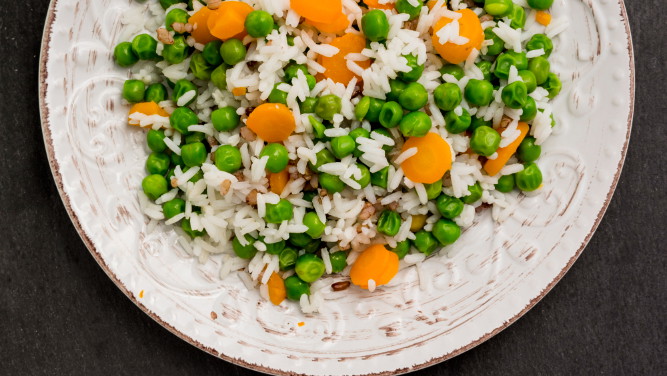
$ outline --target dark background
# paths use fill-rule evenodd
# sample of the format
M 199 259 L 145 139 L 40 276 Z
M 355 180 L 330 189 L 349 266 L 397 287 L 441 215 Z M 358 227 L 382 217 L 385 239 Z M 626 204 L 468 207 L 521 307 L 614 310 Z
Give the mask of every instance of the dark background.
M 168 332 L 133 305 L 107 277 L 88 252 L 68 218 L 53 181 L 43 145 L 38 108 L 38 60 L 43 24 L 48 6 L 48 0 L 3 1 L 0 18 L 0 214 L 0 374 L 50 374 L 251 375 L 255 373 L 207 355 Z M 626 0 L 633 36 L 636 59 L 636 103 L 632 137 L 624 169 L 611 205 L 586 250 L 558 285 L 539 304 L 508 329 L 474 349 L 444 363 L 419 371 L 417 375 L 585 374 L 650 375 L 667 374 L 665 325 L 666 271 L 665 265 L 667 210 L 666 144 L 667 138 L 664 85 L 667 80 L 667 34 L 660 19 L 664 17 L 664 0 Z

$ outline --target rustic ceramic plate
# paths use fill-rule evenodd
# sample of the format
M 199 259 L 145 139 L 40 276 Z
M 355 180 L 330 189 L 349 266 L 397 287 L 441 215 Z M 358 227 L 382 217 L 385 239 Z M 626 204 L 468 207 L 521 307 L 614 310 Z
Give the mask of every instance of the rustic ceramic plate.
M 630 34 L 623 3 L 618 0 L 556 0 L 553 15 L 570 17 L 571 27 L 560 36 L 552 63 L 563 79 L 564 89 L 556 101 L 557 133 L 544 147 L 544 154 L 539 163 L 545 175 L 544 189 L 536 196 L 522 198 L 513 216 L 500 226 L 493 223 L 486 212 L 446 256 L 425 261 L 419 274 L 429 282 L 420 290 L 416 268 L 404 269 L 397 277 L 400 283 L 369 294 L 352 289 L 326 304 L 319 315 L 305 316 L 292 304 L 276 307 L 261 300 L 256 291 L 248 291 L 235 275 L 221 281 L 217 277 L 217 260 L 201 265 L 176 249 L 174 237 L 166 228 L 147 235 L 137 199 L 146 153 L 143 132 L 126 127 L 126 107 L 120 104 L 120 88 L 128 73 L 112 64 L 112 51 L 121 28 L 120 16 L 132 3 L 128 0 L 52 0 L 45 28 L 41 60 L 40 91 L 43 134 L 54 177 L 73 223 L 92 254 L 112 280 L 137 306 L 180 338 L 216 356 L 247 367 L 274 374 L 387 374 L 411 371 L 448 359 L 486 340 L 518 319 L 549 291 L 574 262 L 594 232 L 610 200 L 620 174 L 630 134 L 634 91 L 633 61 Z

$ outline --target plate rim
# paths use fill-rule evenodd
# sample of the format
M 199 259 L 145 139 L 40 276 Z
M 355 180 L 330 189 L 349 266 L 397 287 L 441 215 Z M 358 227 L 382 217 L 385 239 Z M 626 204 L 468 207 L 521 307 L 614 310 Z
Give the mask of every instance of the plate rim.
M 49 8 L 46 15 L 40 48 L 38 79 L 38 93 L 40 120 L 44 144 L 51 173 L 61 200 L 76 231 L 91 255 L 105 273 L 122 293 L 143 312 L 168 331 L 182 340 L 207 353 L 228 362 L 249 369 L 275 375 L 291 376 L 304 374 L 281 370 L 252 363 L 239 358 L 234 358 L 205 345 L 182 332 L 162 319 L 159 315 L 149 309 L 135 298 L 122 281 L 113 273 L 96 248 L 93 242 L 83 229 L 77 215 L 72 208 L 69 197 L 65 190 L 53 144 L 49 120 L 49 109 L 46 103 L 46 96 L 48 88 L 48 76 L 47 67 L 53 24 L 56 17 L 55 9 L 59 0 L 50 0 Z M 548 294 L 570 269 L 586 247 L 601 222 L 614 194 L 622 172 L 631 135 L 635 103 L 635 65 L 633 39 L 624 0 L 617 0 L 621 11 L 620 15 L 627 35 L 627 49 L 629 56 L 629 104 L 626 135 L 619 162 L 604 203 L 598 213 L 590 230 L 577 250 L 560 272 L 537 296 L 530 300 L 522 310 L 498 327 L 477 339 L 450 352 L 417 365 L 393 370 L 364 374 L 364 376 L 381 376 L 402 374 L 426 368 L 453 358 L 485 342 L 510 326 L 523 316 Z

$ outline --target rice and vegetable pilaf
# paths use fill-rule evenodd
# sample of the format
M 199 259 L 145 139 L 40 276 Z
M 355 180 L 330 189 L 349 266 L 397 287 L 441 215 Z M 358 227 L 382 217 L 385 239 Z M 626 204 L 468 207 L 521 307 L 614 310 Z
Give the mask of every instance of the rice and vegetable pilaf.
M 127 122 L 145 129 L 149 152 L 140 197 L 141 207 L 150 219 L 149 230 L 159 223 L 174 225 L 181 247 L 204 263 L 210 257 L 220 258 L 222 279 L 233 273 L 272 302 L 280 305 L 285 298 L 300 302 L 303 312 L 316 312 L 327 294 L 348 288 L 349 282 L 332 283 L 330 274 L 339 273 L 357 287 L 371 291 L 390 282 L 400 268 L 417 263 L 457 241 L 463 229 L 470 227 L 479 206 L 489 205 L 494 220 L 501 221 L 509 216 L 518 194 L 541 189 L 543 175 L 536 163 L 555 123 L 549 101 L 559 93 L 562 84 L 551 68 L 552 39 L 568 26 L 548 13 L 554 0 L 427 1 L 417 0 L 282 0 L 204 1 L 148 0 L 124 15 L 121 41 L 113 51 L 118 65 L 131 68 L 131 78 L 124 83 L 121 96 L 131 105 Z

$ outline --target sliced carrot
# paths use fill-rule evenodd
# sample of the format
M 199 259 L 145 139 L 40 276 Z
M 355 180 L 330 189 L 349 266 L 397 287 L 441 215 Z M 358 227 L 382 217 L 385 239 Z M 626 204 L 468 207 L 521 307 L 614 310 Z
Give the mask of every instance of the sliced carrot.
M 342 0 L 290 0 L 290 7 L 301 16 L 311 21 L 323 23 L 329 22 L 342 12 Z
M 128 116 L 128 124 L 135 126 L 140 126 L 140 122 L 132 120 L 129 116 L 134 113 L 140 113 L 149 116 L 153 115 L 157 115 L 165 117 L 171 116 L 155 102 L 141 102 L 133 105 L 130 110 Z M 151 125 L 149 124 L 144 126 L 147 127 Z
M 247 92 L 247 88 L 245 87 L 238 87 L 233 89 L 232 90 L 232 94 L 235 96 L 242 96 L 246 94 Z
M 549 12 L 543 11 L 537 11 L 535 16 L 536 22 L 544 26 L 548 26 L 551 22 L 552 17 Z
M 282 301 L 284 301 L 286 297 L 286 290 L 285 286 L 284 281 L 277 273 L 273 272 L 267 283 L 269 296 L 270 301 L 275 305 L 280 305 Z
M 364 0 L 364 2 L 369 8 L 378 9 L 383 9 L 390 10 L 395 8 L 395 3 L 381 4 L 380 4 L 378 0 Z
M 208 19 L 207 24 L 212 35 L 220 39 L 225 40 L 232 38 L 245 31 L 244 23 L 247 15 L 253 11 L 253 7 L 246 3 L 238 1 L 223 1 L 220 5 Z
M 283 191 L 289 180 L 289 173 L 286 167 L 281 172 L 275 173 L 269 173 L 269 181 L 270 191 L 276 194 L 280 195 Z
M 280 142 L 286 140 L 293 132 L 296 126 L 294 117 L 290 109 L 285 105 L 278 103 L 264 103 L 254 109 L 246 121 L 246 125 L 263 140 L 269 142 Z
M 323 23 L 307 20 L 304 22 L 317 28 L 320 32 L 340 34 L 344 33 L 350 24 L 350 21 L 344 13 L 340 13 L 332 22 Z
M 359 80 L 361 78 L 356 75 L 347 68 L 347 60 L 344 58 L 350 53 L 360 53 L 366 46 L 366 39 L 360 34 L 349 33 L 332 40 L 331 45 L 339 48 L 339 52 L 335 55 L 331 57 L 318 56 L 318 63 L 325 67 L 324 77 L 332 79 L 333 81 L 347 85 L 352 78 L 356 76 Z M 369 60 L 355 62 L 363 69 L 367 69 L 372 62 Z
M 212 35 L 209 29 L 208 25 L 208 21 L 211 16 L 214 12 L 210 9 L 206 7 L 202 7 L 200 10 L 189 18 L 188 22 L 193 28 L 191 35 L 197 43 L 206 44 L 217 39 L 216 37 Z
M 454 20 L 447 17 L 443 17 L 438 20 L 433 28 L 432 41 L 435 49 L 444 59 L 453 64 L 458 64 L 466 60 L 473 48 L 479 50 L 484 40 L 484 33 L 478 16 L 471 9 L 463 9 L 455 12 L 461 14 L 461 17 L 457 20 L 459 24 L 459 35 L 468 39 L 467 43 L 460 45 L 450 42 L 444 44 L 440 44 L 440 40 L 436 33 L 445 26 Z
M 402 151 L 404 152 L 414 147 L 417 147 L 417 153 L 403 162 L 401 166 L 406 177 L 416 183 L 421 183 L 430 184 L 440 180 L 451 167 L 452 161 L 452 157 L 449 144 L 439 135 L 432 132 L 423 137 L 410 137 L 404 144 Z
M 399 259 L 397 254 L 386 249 L 384 245 L 378 244 L 369 247 L 360 254 L 352 266 L 350 272 L 351 282 L 363 289 L 368 289 L 368 284 L 369 280 L 373 280 L 376 286 L 384 285 L 390 282 L 393 277 L 397 274 L 399 267 Z
M 437 2 L 437 0 L 429 0 L 426 4 L 429 10 L 432 10 L 435 5 Z
M 514 155 L 520 144 L 527 134 L 529 129 L 528 123 L 523 122 L 518 122 L 518 130 L 522 133 L 512 143 L 502 148 L 499 148 L 496 152 L 498 155 L 496 159 L 488 159 L 483 167 L 489 176 L 494 176 L 499 173 L 501 169 L 505 166 L 508 160 Z M 498 132 L 502 134 L 502 130 Z

